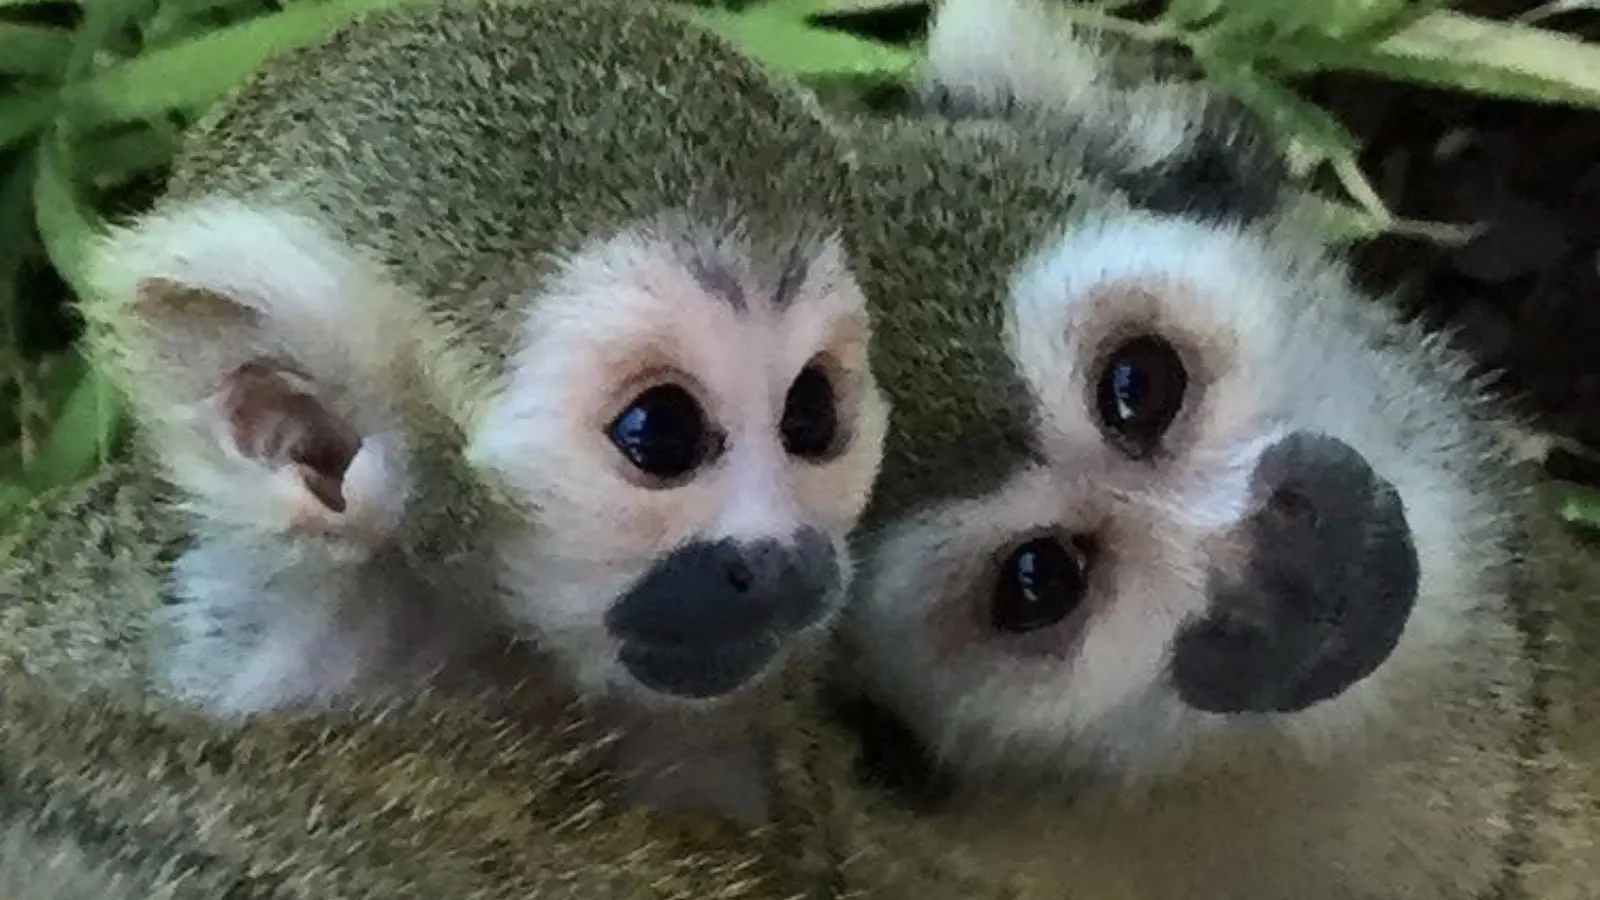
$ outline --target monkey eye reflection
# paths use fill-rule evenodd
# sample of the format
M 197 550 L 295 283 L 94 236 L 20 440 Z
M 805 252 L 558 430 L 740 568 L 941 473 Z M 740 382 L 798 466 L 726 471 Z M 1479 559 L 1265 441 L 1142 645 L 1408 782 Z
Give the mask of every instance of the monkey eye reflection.
M 673 486 L 716 457 L 722 438 L 709 424 L 700 404 L 689 391 L 679 385 L 667 383 L 650 387 L 638 395 L 612 422 L 608 429 L 611 442 L 634 467 L 664 487 Z
M 669 488 L 681 485 L 697 471 L 715 461 L 726 447 L 726 434 L 713 426 L 701 404 L 689 390 L 674 383 L 662 383 L 642 391 L 612 420 L 607 429 L 609 441 L 636 470 L 648 477 L 649 488 Z M 786 453 L 810 462 L 825 462 L 845 450 L 836 392 L 830 377 L 820 365 L 806 365 L 787 389 L 778 433 Z
M 1167 340 L 1155 335 L 1140 335 L 1120 344 L 1107 356 L 1096 379 L 1094 404 L 1101 426 L 1125 453 L 1135 458 L 1144 458 L 1153 453 L 1182 407 L 1188 387 L 1188 374 L 1177 350 Z
M 1003 560 L 998 570 L 991 603 L 990 618 L 992 627 L 999 632 L 1026 633 L 1056 625 L 1074 612 L 1086 597 L 1092 549 L 1086 539 L 1063 540 L 1053 534 L 1033 538 L 1018 546 Z

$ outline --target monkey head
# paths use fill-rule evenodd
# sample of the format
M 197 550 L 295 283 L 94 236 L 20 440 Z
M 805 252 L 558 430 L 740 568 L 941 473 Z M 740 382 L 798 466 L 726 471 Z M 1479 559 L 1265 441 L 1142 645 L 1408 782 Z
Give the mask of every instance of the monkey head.
M 860 514 L 878 465 L 886 413 L 870 369 L 865 301 L 834 240 L 760 243 L 735 233 L 674 222 L 611 236 L 579 253 L 542 289 L 503 385 L 479 418 L 469 453 L 527 513 L 498 538 L 510 613 L 532 625 L 544 646 L 554 648 L 591 692 L 622 685 L 632 692 L 690 703 L 726 696 L 771 668 L 799 635 L 820 633 L 842 605 L 850 564 L 843 542 Z
M 1384 724 L 1388 699 L 1446 670 L 1477 609 L 1504 602 L 1510 543 L 1503 454 L 1480 383 L 1445 338 L 1404 322 L 1350 285 L 1346 272 L 1287 203 L 1252 201 L 1252 165 L 1200 166 L 1225 177 L 1181 185 L 1192 160 L 1229 152 L 1236 121 L 1193 119 L 1155 166 L 1112 166 L 1105 154 L 1067 152 L 1059 130 L 1017 117 L 1015 101 L 934 121 L 926 131 L 1002 134 L 1034 149 L 990 166 L 960 154 L 949 137 L 890 145 L 873 159 L 886 173 L 870 189 L 888 281 L 914 285 L 937 325 L 885 314 L 878 333 L 894 415 L 886 461 L 860 544 L 857 592 L 844 629 L 859 685 L 949 767 L 980 779 L 1090 772 L 1128 780 L 1161 773 L 1199 756 L 1232 754 L 1247 737 L 1315 756 Z M 1014 78 L 1006 89 L 1081 131 L 1141 128 L 1145 120 L 1103 121 L 1089 106 L 1051 103 Z M 894 210 L 941 210 L 907 226 L 890 221 Z M 957 350 L 973 357 L 960 371 L 946 359 Z
M 181 593 L 235 619 L 264 593 L 284 594 L 294 616 L 340 635 L 373 626 L 414 648 L 476 616 L 538 645 L 580 692 L 697 709 L 752 686 L 836 618 L 851 568 L 844 550 L 880 461 L 886 413 L 868 357 L 870 318 L 840 233 L 849 166 L 810 98 L 668 6 L 609 1 L 477 0 L 368 15 L 317 44 L 276 57 L 194 128 L 159 207 L 114 232 L 101 249 L 101 283 L 90 312 L 115 379 L 133 398 L 141 429 L 211 532 L 250 533 L 253 553 L 201 550 L 180 565 Z M 351 669 L 374 665 L 369 641 L 309 654 Z M 307 571 L 304 556 L 335 561 Z

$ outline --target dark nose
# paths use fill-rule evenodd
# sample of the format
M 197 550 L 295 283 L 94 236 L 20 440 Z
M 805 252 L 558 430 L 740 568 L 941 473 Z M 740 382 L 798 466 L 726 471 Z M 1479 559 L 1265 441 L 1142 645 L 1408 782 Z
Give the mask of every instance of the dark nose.
M 840 574 L 832 544 L 818 531 L 804 528 L 789 542 L 767 539 L 742 543 L 727 539 L 689 544 L 673 552 L 659 563 L 608 611 L 607 624 L 612 634 L 620 639 L 660 645 L 712 646 L 753 640 L 767 635 L 792 633 L 818 621 L 839 584 Z
M 1194 708 L 1215 713 L 1295 712 L 1337 696 L 1374 672 L 1393 653 L 1414 607 L 1420 579 L 1419 561 L 1400 495 L 1353 447 L 1329 436 L 1300 432 L 1284 438 L 1263 453 L 1251 482 L 1257 505 L 1230 536 L 1246 548 L 1244 565 L 1210 572 L 1208 613 L 1180 627 L 1172 651 L 1172 678 L 1181 700 Z

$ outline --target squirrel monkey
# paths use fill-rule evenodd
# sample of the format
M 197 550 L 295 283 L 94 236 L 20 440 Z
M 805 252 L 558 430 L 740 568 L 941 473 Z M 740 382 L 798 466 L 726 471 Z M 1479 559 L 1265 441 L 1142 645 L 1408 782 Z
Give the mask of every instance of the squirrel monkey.
M 915 328 L 885 315 L 876 336 L 894 416 L 883 473 L 858 546 L 857 590 L 840 630 L 873 765 L 939 809 L 937 840 L 890 814 L 859 816 L 852 835 L 909 879 L 948 877 L 953 845 L 979 881 L 1010 871 L 1033 897 L 1268 898 L 1484 898 L 1521 878 L 1545 773 L 1545 699 L 1547 638 L 1525 584 L 1544 575 L 1527 567 L 1529 485 L 1497 430 L 1505 415 L 1461 352 L 1358 291 L 1315 234 L 1296 193 L 1240 118 L 1197 88 L 1150 77 L 1129 88 L 1041 2 L 947 0 L 936 14 L 920 94 L 925 114 L 952 130 L 998 131 L 1060 157 L 1056 200 L 997 164 L 991 182 L 974 149 L 966 178 L 927 179 L 909 193 L 892 173 L 862 179 L 895 209 L 940 208 L 944 219 L 884 216 L 871 279 L 963 286 L 923 300 L 940 312 L 942 334 L 993 333 L 972 379 L 903 377 L 908 368 L 939 372 Z M 1005 269 L 978 289 L 934 266 L 975 246 Z M 1087 204 L 1067 196 L 1084 168 L 1120 186 L 1126 204 Z M 909 156 L 882 139 L 862 141 L 863 166 L 899 170 Z M 930 196 L 979 177 L 988 182 L 977 200 Z M 1592 841 L 1596 818 L 1590 817 L 1569 835 Z M 948 409 L 964 409 L 972 424 L 950 428 Z
M 129 396 L 144 448 L 192 516 L 194 540 L 172 565 L 173 606 L 163 612 L 156 680 L 168 692 L 218 716 L 334 703 L 446 683 L 524 639 L 562 683 L 638 733 L 642 784 L 655 762 L 702 760 L 647 792 L 702 794 L 753 770 L 742 734 L 763 682 L 796 650 L 815 646 L 841 607 L 851 567 L 845 546 L 879 464 L 886 412 L 868 360 L 869 312 L 841 238 L 848 160 L 810 98 L 668 6 L 619 0 L 446 0 L 367 15 L 314 46 L 275 57 L 194 128 L 156 208 L 116 229 L 97 249 L 97 295 L 86 306 L 92 353 Z M 758 800 L 730 796 L 722 805 L 759 818 Z

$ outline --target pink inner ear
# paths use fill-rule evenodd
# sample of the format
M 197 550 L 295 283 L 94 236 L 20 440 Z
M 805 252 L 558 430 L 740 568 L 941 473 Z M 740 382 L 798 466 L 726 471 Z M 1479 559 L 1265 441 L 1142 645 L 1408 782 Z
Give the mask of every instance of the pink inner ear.
M 230 377 L 225 408 L 234 441 L 242 454 L 274 466 L 295 465 L 308 491 L 333 512 L 343 512 L 347 506 L 342 490 L 344 475 L 362 443 L 359 433 L 315 396 L 295 386 L 285 377 L 286 369 L 264 360 L 242 364 Z

